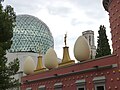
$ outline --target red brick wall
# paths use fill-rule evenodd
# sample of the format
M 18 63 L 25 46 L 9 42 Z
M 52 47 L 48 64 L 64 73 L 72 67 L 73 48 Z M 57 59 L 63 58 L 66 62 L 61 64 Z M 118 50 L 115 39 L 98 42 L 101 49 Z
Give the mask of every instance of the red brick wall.
M 114 54 L 116 54 L 119 59 L 118 58 L 119 61 L 118 62 L 120 66 L 120 0 L 112 0 L 111 4 L 110 4 L 108 9 L 109 13 L 110 23 L 112 38 L 112 43 L 113 41 L 112 47 L 113 45 L 113 50 Z
M 117 68 L 112 68 L 114 69 L 110 69 L 96 70 L 84 73 L 73 74 L 57 78 L 53 78 L 41 80 L 33 82 L 28 84 L 24 83 L 21 88 L 23 89 L 21 90 L 24 90 L 29 87 L 31 87 L 34 89 L 32 90 L 37 90 L 37 88 L 41 85 L 45 85 L 47 89 L 48 90 L 54 90 L 54 84 L 57 83 L 62 82 L 63 84 L 63 90 L 76 90 L 76 83 L 75 85 L 76 80 L 85 79 L 86 81 L 86 86 L 89 90 L 93 90 L 91 89 L 94 88 L 93 79 L 94 77 L 101 76 L 105 76 L 106 78 L 106 88 L 109 88 L 110 85 L 114 85 L 115 84 L 119 87 L 117 84 L 119 83 L 115 81 L 118 77 L 119 73 Z M 114 64 L 116 64 L 116 59 L 118 58 L 114 55 L 112 56 L 105 57 L 95 60 L 86 62 L 78 64 L 68 67 L 60 68 L 48 71 L 34 75 L 29 75 L 22 78 L 22 82 L 26 81 L 27 80 L 36 80 L 42 78 L 48 77 L 50 76 L 54 76 L 54 74 L 58 74 L 59 75 L 63 74 L 63 75 L 67 73 L 71 73 L 73 69 L 74 71 L 74 72 L 83 70 L 93 68 L 95 66 L 104 66 Z M 111 78 L 115 80 L 113 81 L 111 81 L 110 83 Z M 115 73 L 112 72 L 115 71 Z
M 90 90 L 94 89 L 93 78 L 96 77 L 101 76 L 105 76 L 106 78 L 106 90 L 120 90 L 120 84 L 119 86 L 120 82 L 120 73 L 117 68 L 113 68 L 115 69 L 111 69 L 101 70 L 95 71 L 82 74 L 79 74 L 67 76 L 58 78 L 54 78 L 47 80 L 43 80 L 29 84 L 26 85 L 25 83 L 22 87 L 22 90 L 24 90 L 29 87 L 32 87 L 33 90 L 37 90 L 40 85 L 45 85 L 47 90 L 54 90 L 54 84 L 57 83 L 62 82 L 63 84 L 63 90 L 76 90 L 76 87 L 77 89 L 75 82 L 77 81 L 75 80 L 85 79 L 86 81 L 86 86 L 87 90 L 89 89 Z M 117 89 L 114 88 L 118 87 L 117 88 Z M 110 88 L 112 89 L 109 89 Z
M 120 0 L 113 0 L 109 7 L 109 12 L 110 20 L 110 24 L 112 36 L 113 47 L 114 53 L 117 53 L 120 45 L 119 46 L 120 38 L 119 40 L 120 36 L 119 37 L 120 33 Z M 119 3 L 116 2 L 119 1 Z

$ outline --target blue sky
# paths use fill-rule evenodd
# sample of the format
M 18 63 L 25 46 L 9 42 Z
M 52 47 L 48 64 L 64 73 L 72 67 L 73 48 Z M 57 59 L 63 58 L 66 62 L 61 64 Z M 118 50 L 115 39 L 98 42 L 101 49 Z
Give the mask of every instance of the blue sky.
M 95 45 L 97 45 L 97 41 L 98 31 L 99 27 L 101 24 L 106 26 L 107 33 L 110 44 L 111 46 L 111 38 L 109 20 L 108 14 L 104 9 L 102 5 L 102 0 L 6 0 L 3 2 L 4 6 L 9 5 L 10 5 L 15 8 L 14 9 L 17 15 L 22 14 L 28 14 L 37 17 L 44 22 L 45 22 L 50 29 L 54 38 L 54 48 L 59 58 L 62 58 L 63 51 L 62 47 L 64 46 L 64 35 L 67 31 L 67 46 L 69 46 L 69 48 L 71 59 L 75 59 L 74 57 L 73 50 L 74 44 L 77 38 L 81 35 L 82 35 L 82 32 L 88 30 L 93 30 L 95 34 Z

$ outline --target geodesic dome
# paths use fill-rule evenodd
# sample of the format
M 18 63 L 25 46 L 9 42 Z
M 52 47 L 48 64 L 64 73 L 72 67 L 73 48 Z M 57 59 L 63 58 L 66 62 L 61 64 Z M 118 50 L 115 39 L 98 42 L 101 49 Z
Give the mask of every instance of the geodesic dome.
M 15 23 L 16 25 L 13 31 L 13 39 L 12 37 L 13 42 L 11 47 L 9 51 L 10 53 L 17 52 L 39 52 L 40 49 L 41 51 L 42 52 L 40 53 L 45 54 L 47 50 L 51 47 L 54 47 L 54 40 L 52 35 L 49 29 L 46 24 L 37 18 L 33 16 L 29 15 L 18 15 L 16 18 L 16 23 Z

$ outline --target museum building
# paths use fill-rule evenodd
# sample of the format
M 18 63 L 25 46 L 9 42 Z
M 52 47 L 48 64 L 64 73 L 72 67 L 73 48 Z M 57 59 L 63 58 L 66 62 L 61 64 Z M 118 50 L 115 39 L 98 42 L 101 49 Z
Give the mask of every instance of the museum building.
M 92 59 L 88 59 L 91 57 L 89 57 L 91 53 L 90 47 L 85 37 L 81 36 L 76 40 L 74 47 L 74 55 L 76 59 L 76 60 L 80 61 L 78 63 L 74 63 L 76 62 L 70 58 L 69 53 L 69 48 L 66 43 L 66 39 L 67 35 L 64 36 L 65 45 L 63 48 L 63 56 L 62 61 L 61 63 L 57 63 L 57 56 L 53 48 L 49 48 L 46 53 L 44 59 L 44 66 L 42 63 L 42 57 L 41 52 L 38 57 L 38 62 L 36 68 L 35 68 L 34 63 L 31 57 L 30 56 L 26 58 L 24 65 L 24 73 L 26 73 L 26 76 L 23 76 L 21 80 L 21 90 L 120 90 L 120 0 L 103 0 L 103 5 L 105 9 L 109 14 L 110 21 L 110 25 L 112 37 L 112 41 L 113 53 L 112 55 L 105 56 L 100 58 Z

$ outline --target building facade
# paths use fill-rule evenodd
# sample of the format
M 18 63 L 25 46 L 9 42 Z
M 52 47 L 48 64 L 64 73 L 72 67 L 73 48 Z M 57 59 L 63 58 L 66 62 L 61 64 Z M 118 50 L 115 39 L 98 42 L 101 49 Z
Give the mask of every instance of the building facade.
M 21 90 L 120 90 L 120 0 L 103 0 L 103 5 L 106 11 L 108 11 L 110 19 L 110 25 L 111 29 L 112 39 L 113 45 L 112 43 L 113 49 L 113 54 L 108 56 L 103 57 L 91 60 L 87 60 L 76 64 L 74 64 L 67 66 L 61 67 L 54 69 L 49 70 L 35 74 L 29 75 L 22 77 L 21 88 Z
M 91 48 L 91 58 L 94 59 L 95 59 L 96 53 L 96 48 L 94 40 L 94 31 L 90 30 L 89 30 L 82 32 L 82 35 L 87 39 L 89 44 Z

